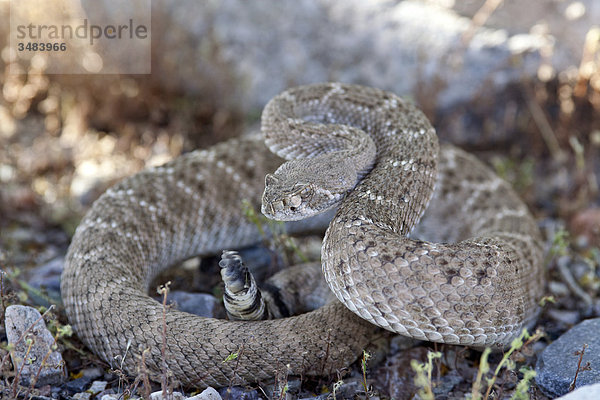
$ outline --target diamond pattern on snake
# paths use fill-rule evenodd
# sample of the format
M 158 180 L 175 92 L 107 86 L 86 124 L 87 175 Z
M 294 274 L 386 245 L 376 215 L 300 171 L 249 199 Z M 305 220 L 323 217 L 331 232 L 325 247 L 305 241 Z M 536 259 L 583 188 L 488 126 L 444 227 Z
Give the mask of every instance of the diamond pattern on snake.
M 253 321 L 208 319 L 171 309 L 166 312 L 166 365 L 181 384 L 196 387 L 268 380 L 278 367 L 294 375 L 323 374 L 350 365 L 382 328 L 418 339 L 458 345 L 502 348 L 536 319 L 544 284 L 541 241 L 536 223 L 514 191 L 476 158 L 451 145 L 439 145 L 434 129 L 421 111 L 397 95 L 373 88 L 339 83 L 323 83 L 292 88 L 270 100 L 262 114 L 262 135 L 249 135 L 181 156 L 170 163 L 141 172 L 113 186 L 95 202 L 78 227 L 68 253 L 62 280 L 62 295 L 69 320 L 85 345 L 110 364 L 126 355 L 121 366 L 132 375 L 137 372 L 144 350 L 146 367 L 152 379 L 159 379 L 163 365 L 162 348 L 163 306 L 148 296 L 150 281 L 163 270 L 187 258 L 252 245 L 259 236 L 255 225 L 244 218 L 241 202 L 244 198 L 270 218 L 293 221 L 335 208 L 322 244 L 322 273 L 336 299 L 315 310 L 291 317 Z M 234 363 L 221 362 L 243 346 L 243 355 Z

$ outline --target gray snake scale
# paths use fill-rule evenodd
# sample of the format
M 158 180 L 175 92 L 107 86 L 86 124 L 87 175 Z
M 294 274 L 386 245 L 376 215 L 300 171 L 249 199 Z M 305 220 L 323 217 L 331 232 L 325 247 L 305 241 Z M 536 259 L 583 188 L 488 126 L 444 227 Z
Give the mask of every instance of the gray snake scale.
M 225 248 L 237 248 L 255 243 L 259 236 L 255 226 L 244 218 L 240 200 L 247 199 L 260 208 L 265 178 L 284 162 L 256 136 L 242 137 L 182 156 L 165 165 L 140 172 L 111 188 L 94 203 L 74 234 L 62 278 L 62 295 L 68 318 L 84 343 L 103 359 L 134 374 L 140 370 L 142 352 L 149 375 L 157 379 L 165 367 L 186 387 L 262 381 L 281 371 L 297 375 L 329 373 L 350 364 L 379 330 L 374 324 L 401 334 L 430 341 L 473 346 L 505 346 L 535 319 L 544 281 L 541 242 L 535 221 L 509 186 L 473 157 L 452 146 L 438 146 L 434 130 L 420 110 L 395 95 L 372 88 L 342 84 L 319 84 L 292 88 L 272 100 L 265 109 L 262 129 L 268 146 L 281 157 L 295 159 L 268 177 L 262 211 L 286 219 L 298 219 L 285 213 L 310 214 L 342 202 L 325 235 L 322 251 L 323 272 L 329 285 L 339 300 L 300 316 L 266 321 L 231 321 L 203 318 L 168 308 L 166 315 L 166 358 L 162 357 L 163 306 L 148 296 L 150 281 L 162 270 L 193 255 L 213 254 Z M 241 353 L 235 362 L 222 362 L 233 352 Z M 293 183 L 286 190 L 286 178 Z

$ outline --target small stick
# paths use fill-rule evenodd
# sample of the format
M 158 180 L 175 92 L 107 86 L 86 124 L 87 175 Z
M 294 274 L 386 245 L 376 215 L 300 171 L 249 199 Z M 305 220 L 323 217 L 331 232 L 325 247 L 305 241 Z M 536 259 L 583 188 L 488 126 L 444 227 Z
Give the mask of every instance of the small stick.
M 147 368 L 146 363 L 146 354 L 150 353 L 150 348 L 146 348 L 142 353 L 141 360 L 141 379 L 143 384 L 144 396 L 143 394 L 144 399 L 149 400 L 150 398 L 151 390 L 151 386 L 149 381 Z
M 570 384 L 569 388 L 569 392 L 573 391 L 575 388 L 579 372 L 585 371 L 587 370 L 591 370 L 590 362 L 588 362 L 582 367 L 581 365 L 583 357 L 585 353 L 585 349 L 589 346 L 587 344 L 583 344 L 582 349 L 575 352 L 574 355 L 578 355 L 579 356 L 578 361 L 578 363 L 573 382 Z
M 161 384 L 163 400 L 167 398 L 168 384 L 168 368 L 166 360 L 167 332 L 166 318 L 167 300 L 167 296 L 171 282 L 169 281 L 159 288 L 159 293 L 163 295 L 162 308 L 162 336 L 161 355 L 162 357 L 161 364 L 162 369 Z

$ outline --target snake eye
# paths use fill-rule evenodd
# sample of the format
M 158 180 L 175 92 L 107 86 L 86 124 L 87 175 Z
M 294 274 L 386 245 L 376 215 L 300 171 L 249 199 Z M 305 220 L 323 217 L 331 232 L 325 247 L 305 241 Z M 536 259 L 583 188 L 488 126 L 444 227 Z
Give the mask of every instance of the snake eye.
M 294 195 L 290 197 L 290 205 L 292 209 L 294 209 L 298 207 L 302 202 L 302 200 L 300 196 L 298 195 Z

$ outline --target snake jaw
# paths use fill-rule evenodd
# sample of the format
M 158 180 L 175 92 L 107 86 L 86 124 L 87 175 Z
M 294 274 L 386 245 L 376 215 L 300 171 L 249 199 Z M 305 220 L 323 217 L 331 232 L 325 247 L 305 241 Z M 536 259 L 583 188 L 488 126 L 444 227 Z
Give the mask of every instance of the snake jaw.
M 338 205 L 344 198 L 348 192 L 354 188 L 357 183 L 357 174 L 347 160 L 327 164 L 327 160 L 318 157 L 314 159 L 307 159 L 291 160 L 284 163 L 273 173 L 265 175 L 265 187 L 262 199 L 261 211 L 268 218 L 281 221 L 298 221 L 325 212 Z

